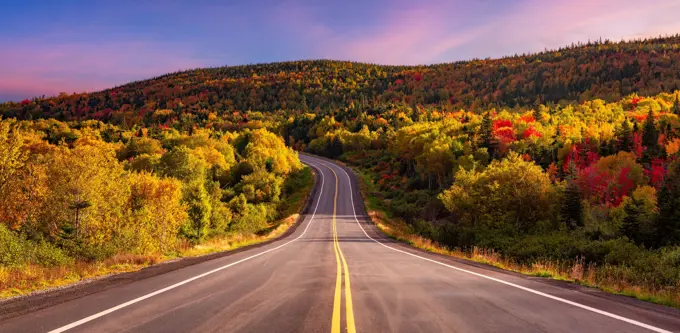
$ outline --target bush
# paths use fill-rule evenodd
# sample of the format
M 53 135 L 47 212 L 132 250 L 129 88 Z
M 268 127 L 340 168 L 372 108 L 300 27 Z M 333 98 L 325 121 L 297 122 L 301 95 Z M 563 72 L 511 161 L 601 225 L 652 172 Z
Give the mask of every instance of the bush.
M 456 179 L 451 188 L 443 192 L 439 197 L 448 210 L 459 219 L 460 223 L 482 229 L 499 230 L 505 230 L 509 227 L 520 233 L 530 231 L 539 224 L 543 226 L 542 222 L 554 219 L 559 198 L 558 194 L 549 177 L 538 165 L 524 160 L 517 153 L 512 153 L 505 160 L 492 162 L 487 169 L 482 172 L 460 170 L 456 175 Z
M 8 229 L 5 225 L 0 224 L 0 265 L 5 266 L 20 266 L 27 263 L 28 259 L 26 255 L 25 241 L 13 232 Z
M 266 206 L 259 204 L 260 205 L 247 204 L 242 216 L 234 221 L 230 226 L 231 231 L 239 233 L 255 233 L 267 227 L 267 220 L 268 216 Z
M 34 264 L 46 266 L 57 266 L 72 263 L 72 258 L 68 257 L 63 251 L 50 244 L 43 241 L 39 242 L 28 241 L 21 236 L 6 228 L 6 226 L 0 224 L 0 266 L 11 267 L 15 267 L 30 264 Z
M 565 260 L 574 260 L 584 255 L 582 249 L 584 244 L 580 239 L 569 234 L 565 233 L 555 233 L 557 234 L 530 236 L 516 240 L 507 250 L 503 251 L 503 254 L 511 257 L 519 262 L 527 263 L 542 259 Z
M 33 263 L 40 265 L 49 267 L 53 266 L 57 266 L 66 265 L 73 263 L 73 258 L 68 256 L 60 249 L 49 243 L 42 241 L 44 242 L 36 243 L 28 242 L 28 244 L 34 244 L 34 256 Z

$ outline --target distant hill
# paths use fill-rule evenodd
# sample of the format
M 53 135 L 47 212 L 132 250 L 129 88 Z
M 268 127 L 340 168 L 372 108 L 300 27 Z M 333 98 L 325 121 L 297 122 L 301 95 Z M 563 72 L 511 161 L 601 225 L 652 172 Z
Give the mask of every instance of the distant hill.
M 509 107 L 556 103 L 562 101 L 581 101 L 597 98 L 612 102 L 632 93 L 649 96 L 680 89 L 680 35 L 668 37 L 613 43 L 608 41 L 574 45 L 553 51 L 494 59 L 474 60 L 425 66 L 392 66 L 325 60 L 301 61 L 200 69 L 174 73 L 94 93 L 69 95 L 11 103 L 0 104 L 0 115 L 24 119 L 53 118 L 64 120 L 94 118 L 128 124 L 148 119 L 150 113 L 159 109 L 169 109 L 175 112 L 200 114 L 202 109 L 219 114 L 237 111 L 317 111 L 333 112 L 350 107 L 368 108 L 378 112 L 384 105 L 397 104 L 437 105 L 449 110 L 463 109 L 474 110 L 481 107 L 496 106 Z

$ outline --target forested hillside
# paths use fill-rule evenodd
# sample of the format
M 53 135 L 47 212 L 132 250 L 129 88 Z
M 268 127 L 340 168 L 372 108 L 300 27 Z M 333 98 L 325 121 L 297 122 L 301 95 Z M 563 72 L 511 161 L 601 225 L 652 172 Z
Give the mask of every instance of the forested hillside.
M 286 114 L 293 112 L 340 113 L 347 108 L 355 112 L 380 113 L 393 104 L 418 105 L 436 105 L 444 111 L 473 110 L 486 106 L 509 107 L 556 103 L 563 100 L 583 102 L 597 97 L 612 103 L 634 92 L 643 97 L 680 89 L 680 36 L 639 41 L 615 43 L 609 41 L 570 46 L 556 51 L 493 60 L 488 59 L 427 66 L 388 66 L 332 61 L 307 61 L 202 69 L 170 74 L 149 80 L 136 82 L 97 93 L 65 95 L 50 99 L 26 100 L 20 103 L 3 105 L 0 109 L 5 116 L 32 119 L 47 117 L 63 120 L 82 119 L 109 120 L 125 126 L 144 123 L 148 125 L 167 120 L 168 116 L 154 115 L 155 110 L 171 110 L 175 116 L 185 115 L 184 122 L 213 121 L 207 119 L 211 113 L 226 117 L 229 122 L 237 123 L 245 119 L 247 111 L 271 112 L 282 111 Z
M 0 187 L 5 198 L 19 198 L 20 205 L 4 198 L 3 223 L 17 235 L 87 235 L 82 242 L 96 245 L 119 239 L 135 246 L 161 247 L 136 240 L 142 233 L 126 234 L 142 225 L 136 218 L 151 220 L 167 212 L 145 197 L 148 188 L 163 187 L 168 193 L 160 202 L 173 202 L 194 223 L 175 227 L 185 239 L 197 239 L 211 232 L 253 225 L 271 212 L 269 204 L 277 200 L 282 177 L 300 168 L 295 155 L 284 149 L 283 142 L 294 149 L 345 160 L 362 171 L 371 193 L 388 213 L 407 222 L 412 231 L 451 248 L 488 248 L 516 261 L 529 264 L 544 260 L 578 261 L 598 267 L 599 282 L 638 287 L 670 304 L 680 304 L 680 104 L 680 36 L 620 43 L 596 42 L 538 54 L 417 67 L 389 66 L 330 61 L 307 61 L 206 69 L 176 73 L 91 94 L 69 94 L 0 105 L 1 115 L 26 121 L 5 120 L 3 148 L 20 150 L 20 164 L 31 167 L 0 166 L 0 180 L 22 185 Z M 105 203 L 82 202 L 79 195 L 97 186 L 94 198 L 116 198 Z M 124 178 L 127 185 L 114 196 L 109 186 Z M 78 183 L 79 175 L 90 175 L 96 182 Z M 83 189 L 60 188 L 66 184 L 83 184 Z M 71 250 L 70 240 L 54 246 Z M 91 166 L 102 166 L 106 171 L 88 171 Z M 102 237 L 96 236 L 98 228 L 108 228 Z M 33 207 L 34 202 L 45 202 L 45 206 Z

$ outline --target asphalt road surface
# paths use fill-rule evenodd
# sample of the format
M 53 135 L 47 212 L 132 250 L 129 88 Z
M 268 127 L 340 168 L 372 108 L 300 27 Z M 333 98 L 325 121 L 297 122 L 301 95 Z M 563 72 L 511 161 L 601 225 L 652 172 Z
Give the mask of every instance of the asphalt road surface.
M 349 170 L 325 160 L 301 155 L 302 160 L 317 171 L 317 187 L 304 220 L 292 234 L 269 244 L 148 278 L 134 281 L 1 321 L 0 332 L 309 332 L 670 332 L 680 332 L 680 311 L 543 279 L 524 277 L 434 254 L 430 254 L 387 239 L 367 221 L 354 177 Z

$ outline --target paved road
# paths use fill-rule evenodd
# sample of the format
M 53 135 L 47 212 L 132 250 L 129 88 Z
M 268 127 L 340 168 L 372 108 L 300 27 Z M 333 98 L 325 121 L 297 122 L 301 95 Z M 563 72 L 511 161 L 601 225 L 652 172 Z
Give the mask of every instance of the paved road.
M 568 288 L 548 282 L 466 264 L 458 260 L 416 250 L 387 239 L 365 220 L 355 181 L 342 167 L 317 158 L 302 156 L 304 162 L 316 169 L 319 189 L 303 222 L 291 235 L 267 245 L 119 286 L 0 322 L 0 332 L 342 332 L 653 332 L 680 331 L 680 311 L 576 288 Z

